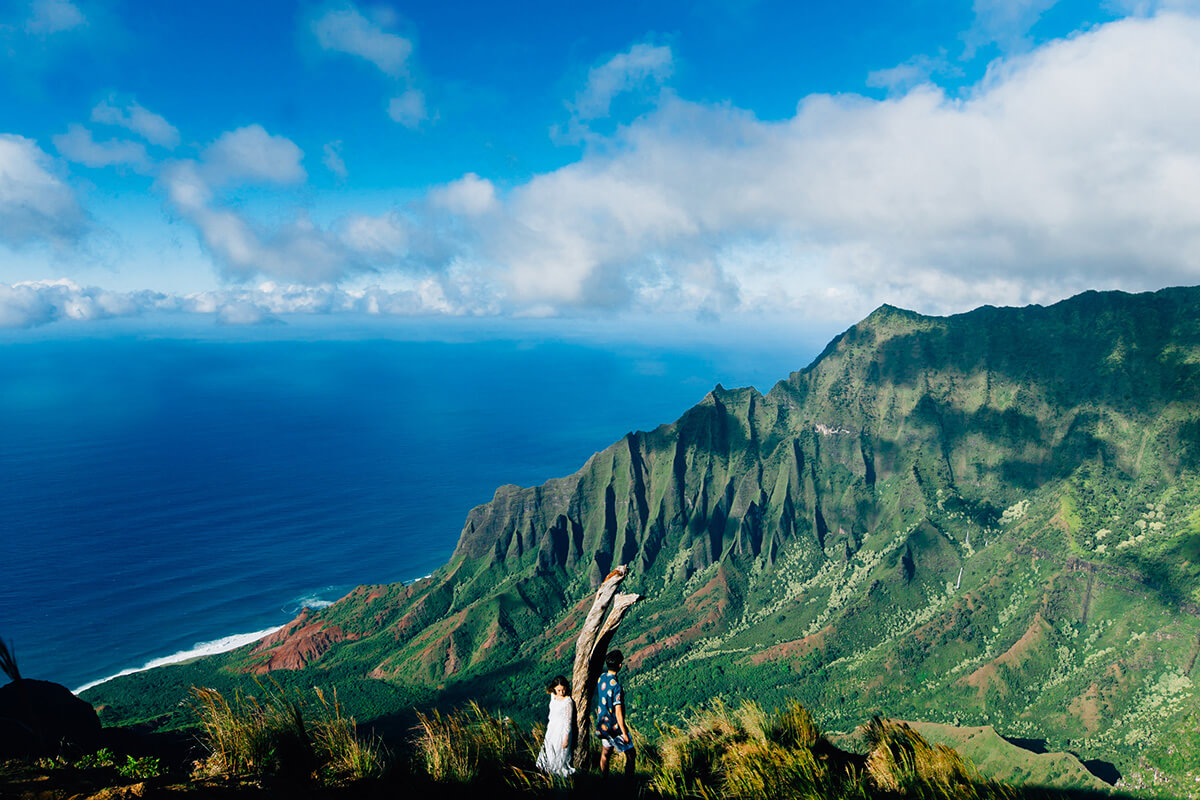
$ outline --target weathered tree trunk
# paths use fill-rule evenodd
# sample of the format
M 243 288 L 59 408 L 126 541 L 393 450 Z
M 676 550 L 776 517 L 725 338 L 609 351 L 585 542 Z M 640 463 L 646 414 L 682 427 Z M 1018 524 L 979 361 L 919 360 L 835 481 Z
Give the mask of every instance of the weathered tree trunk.
M 581 769 L 587 752 L 585 745 L 590 727 L 593 690 L 602 670 L 608 646 L 627 611 L 641 597 L 636 594 L 617 594 L 617 589 L 628 573 L 628 567 L 623 565 L 613 570 L 605 579 L 597 591 L 593 604 L 586 617 L 576 645 L 572 677 L 572 687 L 576 706 L 574 766 Z

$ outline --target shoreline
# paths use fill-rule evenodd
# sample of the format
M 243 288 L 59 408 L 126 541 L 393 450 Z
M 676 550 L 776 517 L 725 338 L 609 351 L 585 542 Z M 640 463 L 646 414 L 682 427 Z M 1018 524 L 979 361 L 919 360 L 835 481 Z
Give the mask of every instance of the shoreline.
M 77 695 L 116 678 L 160 667 L 192 660 L 192 659 L 224 653 L 255 642 L 285 627 L 285 625 L 277 626 L 249 633 L 235 634 L 210 641 L 196 643 L 191 649 L 180 651 L 170 655 L 150 660 L 141 666 L 123 670 L 115 674 L 87 683 L 80 687 L 72 690 L 73 694 Z
M 71 692 L 77 696 L 88 690 L 114 679 L 164 666 L 186 662 L 194 659 L 228 652 L 258 641 L 284 628 L 291 620 L 279 625 L 257 631 L 230 635 L 213 640 L 195 643 L 190 649 L 184 650 L 165 656 L 153 659 L 138 667 L 127 668 L 109 676 L 86 683 Z M 292 614 L 299 614 L 301 609 L 320 609 L 330 606 L 336 601 L 323 599 L 319 596 L 325 592 L 318 592 L 304 595 L 298 599 L 298 606 Z M 407 584 L 433 577 L 432 573 L 406 581 L 402 579 L 398 583 Z

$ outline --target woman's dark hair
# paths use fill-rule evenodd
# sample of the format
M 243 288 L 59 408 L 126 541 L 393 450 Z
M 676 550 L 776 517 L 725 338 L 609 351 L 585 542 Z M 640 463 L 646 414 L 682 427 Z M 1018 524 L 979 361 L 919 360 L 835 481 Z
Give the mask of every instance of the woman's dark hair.
M 547 692 L 553 696 L 556 687 L 560 686 L 564 686 L 564 696 L 571 696 L 571 689 L 570 684 L 564 676 L 560 675 L 554 677 L 547 687 Z
M 620 650 L 612 650 L 607 655 L 605 659 L 605 664 L 608 669 L 614 671 L 619 670 L 623 662 L 623 655 Z

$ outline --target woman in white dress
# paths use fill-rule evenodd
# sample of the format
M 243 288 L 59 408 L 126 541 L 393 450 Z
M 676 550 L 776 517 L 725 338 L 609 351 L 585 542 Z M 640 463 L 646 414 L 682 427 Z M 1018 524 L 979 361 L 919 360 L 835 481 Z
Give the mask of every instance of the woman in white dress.
M 551 696 L 549 703 L 549 716 L 544 741 L 535 765 L 545 773 L 555 776 L 568 777 L 576 771 L 570 765 L 570 740 L 574 724 L 575 705 L 570 693 L 570 685 L 564 676 L 559 675 L 554 678 L 547 688 Z

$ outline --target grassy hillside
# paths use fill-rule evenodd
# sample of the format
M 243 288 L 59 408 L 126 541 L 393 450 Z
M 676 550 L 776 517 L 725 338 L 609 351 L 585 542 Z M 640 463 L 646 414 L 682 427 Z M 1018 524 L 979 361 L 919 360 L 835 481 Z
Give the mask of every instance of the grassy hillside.
M 885 306 L 834 340 L 818 359 L 768 392 L 718 387 L 673 424 L 629 435 L 592 458 L 576 474 L 532 488 L 501 486 L 492 502 L 470 511 L 452 560 L 429 579 L 407 586 L 362 587 L 327 609 L 305 616 L 267 644 L 216 659 L 112 681 L 87 693 L 117 720 L 171 713 L 189 682 L 236 684 L 254 671 L 346 686 L 380 720 L 412 702 L 450 702 L 470 696 L 519 716 L 548 676 L 564 671 L 592 589 L 615 564 L 632 565 L 626 588 L 647 597 L 624 622 L 618 644 L 627 653 L 628 685 L 639 720 L 669 723 L 709 696 L 753 698 L 769 706 L 800 698 L 828 727 L 849 729 L 876 714 L 968 726 L 992 726 L 1006 737 L 1044 741 L 1051 750 L 1072 751 L 1128 785 L 1194 795 L 1200 765 L 1174 738 L 1179 726 L 1195 725 L 1195 670 L 1200 641 L 1200 289 L 1172 289 L 1151 294 L 1087 293 L 1050 307 L 984 308 L 948 318 L 927 317 Z
M 1109 786 L 1089 771 L 1074 754 L 1066 753 L 1037 752 L 1013 743 L 998 734 L 992 726 L 974 727 L 959 727 L 937 723 L 909 722 L 910 726 L 932 745 L 944 745 L 952 748 L 975 766 L 983 777 L 1012 785 L 1057 786 L 1090 791 L 1107 791 Z

